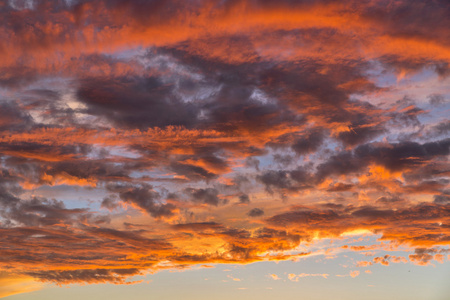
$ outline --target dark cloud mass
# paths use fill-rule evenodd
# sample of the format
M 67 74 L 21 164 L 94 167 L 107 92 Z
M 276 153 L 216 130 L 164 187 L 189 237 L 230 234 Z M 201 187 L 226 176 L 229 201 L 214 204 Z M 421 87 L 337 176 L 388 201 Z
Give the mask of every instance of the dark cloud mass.
M 88 106 L 87 113 L 95 115 L 101 115 L 111 120 L 119 126 L 144 129 L 149 127 L 173 125 L 192 127 L 196 122 L 198 110 L 195 105 L 189 103 L 185 103 L 180 99 L 173 95 L 173 87 L 169 84 L 165 84 L 156 77 L 121 77 L 117 78 L 88 78 L 82 81 L 77 92 L 77 98 Z
M 116 192 L 121 200 L 126 203 L 128 203 L 136 205 L 154 217 L 168 216 L 172 214 L 172 210 L 175 209 L 175 206 L 169 203 L 160 203 L 161 197 L 159 193 L 155 191 L 151 185 L 145 184 L 141 186 L 119 185 L 113 185 L 108 187 L 108 190 L 112 192 Z M 109 201 L 104 204 L 108 205 Z M 106 202 L 104 200 L 102 203 Z
M 247 212 L 248 216 L 253 217 L 258 217 L 264 215 L 264 211 L 262 209 L 258 208 L 255 208 L 251 209 L 248 213 Z
M 219 191 L 213 188 L 200 189 L 188 188 L 183 191 L 190 197 L 190 199 L 194 202 L 201 203 L 209 205 L 217 206 L 224 201 L 223 199 L 219 198 Z
M 403 142 L 394 144 L 372 143 L 359 146 L 353 151 L 349 152 L 342 152 L 337 155 L 331 156 L 329 160 L 318 166 L 317 176 L 321 180 L 330 175 L 343 175 L 360 172 L 366 169 L 367 165 L 374 164 L 382 166 L 391 171 L 399 171 L 411 169 L 419 167 L 425 164 L 431 159 L 435 157 L 444 157 L 449 155 L 450 147 L 450 140 L 447 139 L 423 144 L 412 142 Z
M 1 1 L 0 7 L 0 88 L 0 288 L 3 273 L 59 284 L 86 283 L 131 284 L 139 276 L 165 269 L 182 269 L 205 264 L 241 264 L 272 260 L 294 260 L 307 255 L 326 254 L 327 259 L 341 254 L 320 244 L 322 237 L 349 244 L 339 249 L 350 251 L 370 250 L 374 257 L 358 266 L 407 262 L 419 265 L 448 262 L 450 239 L 450 125 L 448 115 L 450 108 L 450 2 L 442 0 L 408 1 L 261 0 L 137 1 L 113 0 Z M 361 232 L 375 239 L 378 244 L 359 248 L 349 242 Z M 399 249 L 410 253 L 403 257 L 391 254 Z M 288 274 L 293 281 L 307 275 Z

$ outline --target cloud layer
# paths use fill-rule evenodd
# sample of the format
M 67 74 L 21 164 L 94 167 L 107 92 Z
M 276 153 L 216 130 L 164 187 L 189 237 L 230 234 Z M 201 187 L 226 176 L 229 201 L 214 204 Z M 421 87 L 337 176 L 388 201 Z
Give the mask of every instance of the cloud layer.
M 0 4 L 0 38 L 9 42 L 0 45 L 0 267 L 18 281 L 32 278 L 61 284 L 111 282 L 119 284 L 130 283 L 129 277 L 168 268 L 182 268 L 210 263 L 247 263 L 259 261 L 296 259 L 313 253 L 298 248 L 323 238 L 344 239 L 352 232 L 381 234 L 380 241 L 408 248 L 409 254 L 402 258 L 388 253 L 360 263 L 360 267 L 406 261 L 425 265 L 433 261 L 444 262 L 450 240 L 450 142 L 448 121 L 450 60 L 449 1 L 276 1 L 249 0 L 225 1 L 87 1 L 10 1 Z M 328 274 L 289 274 L 290 280 Z

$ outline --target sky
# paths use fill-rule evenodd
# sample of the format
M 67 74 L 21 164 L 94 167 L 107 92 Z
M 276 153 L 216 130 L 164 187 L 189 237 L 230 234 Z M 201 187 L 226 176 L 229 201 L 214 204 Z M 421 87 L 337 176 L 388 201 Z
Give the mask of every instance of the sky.
M 260 299 L 373 299 L 444 300 L 450 297 L 450 62 L 450 3 L 446 0 L 147 0 L 0 0 L 0 229 L 0 297 L 10 300 L 71 299 Z

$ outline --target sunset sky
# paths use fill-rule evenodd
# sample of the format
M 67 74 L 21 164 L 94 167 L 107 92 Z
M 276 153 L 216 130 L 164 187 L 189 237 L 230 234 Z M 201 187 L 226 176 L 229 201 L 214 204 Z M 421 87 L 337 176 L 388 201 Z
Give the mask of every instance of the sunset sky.
M 369 299 L 450 300 L 450 2 L 446 0 L 77 0 L 1 0 L 0 13 L 0 298 L 11 300 L 85 299 L 132 300 L 156 299 L 219 300 Z

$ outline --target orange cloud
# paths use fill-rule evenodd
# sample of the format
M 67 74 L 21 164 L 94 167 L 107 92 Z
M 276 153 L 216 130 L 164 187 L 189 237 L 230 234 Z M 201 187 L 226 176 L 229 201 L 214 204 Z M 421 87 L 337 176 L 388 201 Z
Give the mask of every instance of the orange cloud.
M 309 274 L 305 273 L 297 274 L 289 273 L 288 276 L 289 280 L 293 281 L 297 281 L 298 282 L 300 278 L 307 277 L 322 277 L 326 279 L 328 276 L 329 278 L 329 274 Z
M 4 272 L 0 272 L 0 298 L 11 296 L 17 294 L 26 293 L 38 290 L 42 288 L 42 284 L 37 283 L 33 277 L 20 275 Z

